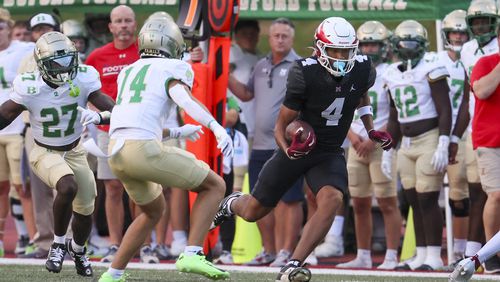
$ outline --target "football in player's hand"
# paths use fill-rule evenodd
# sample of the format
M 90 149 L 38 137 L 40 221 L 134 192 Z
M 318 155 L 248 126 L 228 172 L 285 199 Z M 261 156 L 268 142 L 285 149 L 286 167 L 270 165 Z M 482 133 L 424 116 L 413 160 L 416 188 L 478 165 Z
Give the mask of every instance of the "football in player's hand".
M 296 120 L 292 122 L 286 127 L 286 131 L 285 135 L 288 142 L 291 143 L 293 139 L 296 134 L 300 134 L 300 141 L 301 143 L 305 142 L 308 138 L 308 136 L 310 140 L 312 136 L 315 141 L 315 137 L 313 128 L 306 122 L 301 120 Z

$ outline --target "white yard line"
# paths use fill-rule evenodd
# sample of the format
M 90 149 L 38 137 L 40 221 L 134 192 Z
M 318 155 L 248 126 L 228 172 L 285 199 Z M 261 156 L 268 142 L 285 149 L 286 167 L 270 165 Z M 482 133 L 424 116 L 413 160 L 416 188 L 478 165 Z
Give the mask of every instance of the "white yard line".
M 336 275 L 368 276 L 379 277 L 412 277 L 435 278 L 447 278 L 450 273 L 440 272 L 408 272 L 364 270 L 349 270 L 330 268 L 312 268 L 310 269 L 313 274 Z M 217 265 L 218 267 L 230 271 L 257 273 L 279 273 L 279 267 L 259 267 L 232 265 Z M 44 259 L 31 259 L 9 258 L 0 258 L 0 267 L 6 265 L 38 265 L 42 266 L 46 263 Z M 127 268 L 134 269 L 168 270 L 176 270 L 174 263 L 149 264 L 137 263 L 129 263 Z M 493 281 L 500 281 L 500 276 L 498 275 L 477 274 L 472 277 L 476 280 Z M 110 263 L 92 262 L 92 266 L 103 267 L 108 267 Z M 73 261 L 66 260 L 63 264 L 74 265 Z

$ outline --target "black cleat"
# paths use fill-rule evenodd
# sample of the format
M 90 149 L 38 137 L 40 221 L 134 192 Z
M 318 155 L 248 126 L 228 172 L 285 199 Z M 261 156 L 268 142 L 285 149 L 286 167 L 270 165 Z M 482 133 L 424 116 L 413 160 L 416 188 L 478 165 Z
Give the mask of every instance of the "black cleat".
M 67 251 L 73 260 L 74 261 L 76 270 L 78 275 L 86 277 L 90 277 L 93 276 L 93 271 L 89 260 L 86 255 L 86 248 L 85 246 L 83 252 L 79 253 L 78 253 L 72 249 L 72 245 L 71 244 L 72 240 L 67 238 L 66 243 L 66 247 Z
M 66 253 L 66 248 L 65 244 L 63 244 L 53 243 L 49 249 L 47 260 L 45 265 L 47 270 L 50 272 L 58 273 L 61 271 L 64 258 L 64 257 Z
M 286 265 L 282 267 L 276 279 L 276 282 L 280 282 L 284 281 L 289 282 L 307 282 L 311 280 L 312 275 L 309 269 L 307 269 L 304 264 L 302 267 L 297 265 L 294 261 L 289 261 Z
M 408 271 L 412 270 L 410 266 L 406 263 L 404 263 L 404 264 L 396 266 L 395 270 L 401 270 Z
M 495 255 L 489 259 L 485 261 L 484 266 L 484 273 L 489 274 L 493 274 L 500 273 L 500 259 Z
M 219 208 L 215 215 L 211 226 L 210 229 L 211 230 L 215 228 L 221 224 L 226 220 L 232 217 L 234 214 L 229 211 L 229 204 L 234 200 L 239 197 L 243 195 L 243 193 L 238 191 L 237 191 L 224 198 L 219 205 Z
M 422 265 L 416 268 L 415 270 L 420 271 L 435 271 L 435 269 L 431 266 L 426 264 L 422 264 Z

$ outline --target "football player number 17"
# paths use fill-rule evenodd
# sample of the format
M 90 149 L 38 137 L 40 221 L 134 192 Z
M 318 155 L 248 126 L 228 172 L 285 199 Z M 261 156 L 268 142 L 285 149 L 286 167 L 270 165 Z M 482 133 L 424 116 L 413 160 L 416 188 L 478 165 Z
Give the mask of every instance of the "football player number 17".
M 143 66 L 136 74 L 130 83 L 129 90 L 131 91 L 128 93 L 135 93 L 130 98 L 128 102 L 131 103 L 139 103 L 142 101 L 141 92 L 146 89 L 146 85 L 144 82 L 148 70 L 150 66 L 150 64 Z M 121 104 L 123 99 L 122 95 L 126 86 L 129 85 L 128 79 L 134 68 L 130 66 L 125 72 L 125 77 L 120 88 L 120 91 L 116 100 L 116 104 Z

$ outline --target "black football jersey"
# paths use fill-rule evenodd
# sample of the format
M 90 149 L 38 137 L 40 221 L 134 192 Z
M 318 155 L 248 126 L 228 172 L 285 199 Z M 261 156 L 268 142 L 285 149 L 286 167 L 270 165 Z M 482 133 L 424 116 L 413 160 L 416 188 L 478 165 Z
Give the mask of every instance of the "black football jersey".
M 283 105 L 295 111 L 300 111 L 299 119 L 309 123 L 313 128 L 317 138 L 317 146 L 321 149 L 329 151 L 338 149 L 344 141 L 351 124 L 354 113 L 359 104 L 361 98 L 375 82 L 376 76 L 376 70 L 367 56 L 357 55 L 353 69 L 343 77 L 335 77 L 331 74 L 318 62 L 316 57 L 305 58 L 295 62 L 288 75 L 286 96 Z

